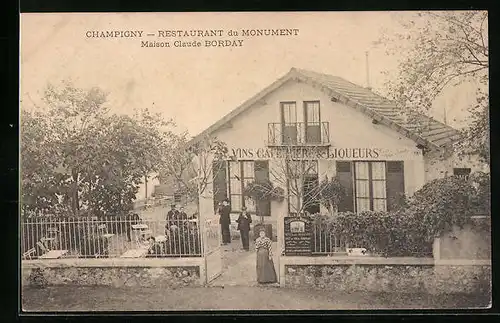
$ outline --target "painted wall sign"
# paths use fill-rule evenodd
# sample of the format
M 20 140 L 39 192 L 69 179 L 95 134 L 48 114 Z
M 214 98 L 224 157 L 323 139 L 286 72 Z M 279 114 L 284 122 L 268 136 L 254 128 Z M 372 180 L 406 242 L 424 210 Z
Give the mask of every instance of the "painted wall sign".
M 252 160 L 259 159 L 282 159 L 286 158 L 297 159 L 319 159 L 371 160 L 384 159 L 396 156 L 410 158 L 414 158 L 422 155 L 421 149 L 411 149 L 365 148 L 351 148 L 329 147 L 280 147 L 278 148 L 233 148 L 229 149 L 229 157 L 233 159 L 248 159 Z
M 284 229 L 285 255 L 290 256 L 307 256 L 311 255 L 311 249 L 312 231 L 311 220 L 307 218 L 289 217 L 284 217 Z

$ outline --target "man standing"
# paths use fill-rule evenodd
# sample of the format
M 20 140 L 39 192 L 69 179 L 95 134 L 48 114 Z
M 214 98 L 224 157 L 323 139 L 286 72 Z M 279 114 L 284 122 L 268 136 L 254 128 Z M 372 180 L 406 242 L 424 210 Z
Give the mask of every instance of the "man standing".
M 167 234 L 168 231 L 174 226 L 173 228 L 177 227 L 178 223 L 177 224 L 178 214 L 178 210 L 176 209 L 177 205 L 175 204 L 171 204 L 171 210 L 169 210 L 167 214 L 166 219 L 165 233 Z
M 229 204 L 227 200 L 222 201 L 222 205 L 219 209 L 219 216 L 220 214 L 219 222 L 221 226 L 222 239 L 222 243 L 225 245 L 231 242 L 230 230 L 229 225 L 230 227 L 230 208 Z
M 242 211 L 238 218 L 236 222 L 238 223 L 238 229 L 240 233 L 243 249 L 247 251 L 249 250 L 249 239 L 250 223 L 252 223 L 252 219 L 250 214 L 247 212 L 246 207 L 242 207 Z

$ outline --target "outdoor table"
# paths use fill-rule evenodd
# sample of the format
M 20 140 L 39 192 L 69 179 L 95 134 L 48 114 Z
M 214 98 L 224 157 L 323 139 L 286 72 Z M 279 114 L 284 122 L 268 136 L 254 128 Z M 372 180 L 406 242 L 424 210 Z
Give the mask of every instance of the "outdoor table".
M 155 241 L 158 242 L 165 242 L 167 239 L 165 235 L 160 235 L 156 237 L 155 236 Z
M 148 247 L 141 247 L 143 248 L 132 249 L 127 251 L 119 257 L 124 258 L 141 258 L 146 256 L 148 251 Z
M 144 236 L 149 235 L 153 234 L 152 233 L 152 230 L 144 230 L 139 233 Z
M 51 250 L 46 253 L 40 256 L 39 255 L 39 259 L 57 259 L 59 258 L 68 252 L 68 250 Z
M 147 224 L 135 224 L 131 226 L 133 228 L 131 229 L 138 230 L 147 229 L 149 228 Z

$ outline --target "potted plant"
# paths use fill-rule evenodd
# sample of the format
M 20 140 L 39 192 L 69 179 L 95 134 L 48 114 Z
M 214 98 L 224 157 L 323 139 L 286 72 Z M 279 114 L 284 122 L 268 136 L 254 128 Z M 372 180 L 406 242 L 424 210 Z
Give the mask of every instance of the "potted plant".
M 284 190 L 279 187 L 275 187 L 271 181 L 267 181 L 263 182 L 252 182 L 248 184 L 245 188 L 243 192 L 244 196 L 248 197 L 254 200 L 256 207 L 257 214 L 259 217 L 259 223 L 254 226 L 254 238 L 258 237 L 258 232 L 264 227 L 266 234 L 269 238 L 273 238 L 272 229 L 272 224 L 266 224 L 265 219 L 264 210 L 259 206 L 265 203 L 269 203 L 274 200 L 278 201 L 282 201 L 284 198 Z

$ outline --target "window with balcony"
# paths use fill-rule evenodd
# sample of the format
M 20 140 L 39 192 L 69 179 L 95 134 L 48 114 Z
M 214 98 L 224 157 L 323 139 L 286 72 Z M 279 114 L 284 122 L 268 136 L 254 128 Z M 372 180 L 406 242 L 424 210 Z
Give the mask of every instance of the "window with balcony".
M 296 102 L 282 102 L 281 105 L 281 140 L 283 144 L 297 144 L 298 134 L 297 119 L 297 115 Z
M 321 132 L 320 109 L 320 101 L 305 101 L 304 104 L 304 119 L 305 143 L 312 144 L 316 144 L 321 143 Z
M 280 102 L 280 122 L 268 123 L 268 145 L 272 146 L 303 145 L 329 145 L 329 122 L 321 122 L 320 111 L 320 101 L 304 101 L 302 106 L 298 112 L 296 102 L 291 101 Z

